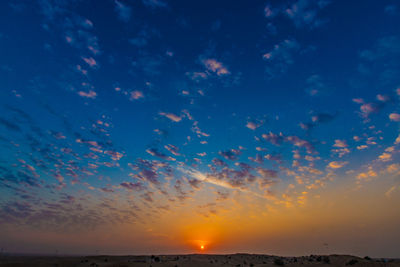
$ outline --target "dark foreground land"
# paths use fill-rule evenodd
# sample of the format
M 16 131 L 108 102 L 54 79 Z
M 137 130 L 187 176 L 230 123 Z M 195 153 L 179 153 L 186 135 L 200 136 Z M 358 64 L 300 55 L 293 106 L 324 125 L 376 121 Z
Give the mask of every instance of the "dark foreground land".
M 20 267 L 24 266 L 35 267 L 76 267 L 80 266 L 103 267 L 107 266 L 111 267 L 150 266 L 154 267 L 159 266 L 199 267 L 206 266 L 235 266 L 239 267 L 256 266 L 361 266 L 400 266 L 400 259 L 379 259 L 361 258 L 353 256 L 343 255 L 337 255 L 321 256 L 315 255 L 300 257 L 282 257 L 265 255 L 243 254 L 220 255 L 194 254 L 192 255 L 170 255 L 148 256 L 77 256 L 69 257 L 57 256 L 18 256 L 4 255 L 0 257 L 0 267 Z

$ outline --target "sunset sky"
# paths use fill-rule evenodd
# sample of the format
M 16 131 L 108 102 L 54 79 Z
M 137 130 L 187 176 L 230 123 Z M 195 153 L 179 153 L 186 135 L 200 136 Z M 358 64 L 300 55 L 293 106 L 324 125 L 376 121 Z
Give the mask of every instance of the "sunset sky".
M 80 254 L 234 253 L 239 252 L 291 255 L 342 253 L 376 257 L 400 257 L 400 2 L 396 0 L 369 0 L 357 1 L 335 0 L 265 0 L 261 1 L 189 0 L 17 0 L 0 2 L 0 248 L 5 252 Z

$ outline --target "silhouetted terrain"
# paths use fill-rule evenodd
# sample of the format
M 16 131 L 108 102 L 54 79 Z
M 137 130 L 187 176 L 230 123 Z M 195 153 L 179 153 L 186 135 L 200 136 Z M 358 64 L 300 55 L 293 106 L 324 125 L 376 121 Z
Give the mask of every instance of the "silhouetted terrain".
M 20 267 L 24 266 L 39 267 L 46 267 L 93 266 L 125 267 L 134 266 L 186 266 L 190 267 L 213 266 L 235 266 L 239 267 L 252 266 L 400 266 L 400 259 L 372 259 L 368 257 L 362 258 L 346 255 L 337 255 L 321 256 L 315 255 L 299 257 L 282 257 L 266 255 L 248 254 L 215 255 L 199 254 L 193 254 L 191 255 L 168 255 L 146 256 L 90 256 L 82 257 L 74 256 L 70 257 L 62 256 L 57 257 L 53 256 L 2 256 L 0 260 L 0 266 Z

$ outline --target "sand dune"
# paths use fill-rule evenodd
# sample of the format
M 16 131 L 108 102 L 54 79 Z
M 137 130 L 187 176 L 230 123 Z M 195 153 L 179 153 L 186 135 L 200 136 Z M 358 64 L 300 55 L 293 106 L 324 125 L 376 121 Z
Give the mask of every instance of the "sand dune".
M 201 267 L 204 266 L 234 266 L 238 267 L 253 266 L 400 266 L 400 259 L 378 259 L 362 258 L 346 255 L 337 255 L 321 256 L 315 255 L 299 257 L 282 257 L 266 255 L 250 254 L 215 255 L 199 254 L 192 254 L 190 255 L 164 255 L 142 256 L 92 256 L 80 257 L 76 256 L 68 257 L 61 256 L 57 257 L 51 256 L 2 256 L 0 260 L 0 266 L 19 267 L 25 266 L 38 267 L 64 267 L 75 266 L 106 267 L 155 266 Z

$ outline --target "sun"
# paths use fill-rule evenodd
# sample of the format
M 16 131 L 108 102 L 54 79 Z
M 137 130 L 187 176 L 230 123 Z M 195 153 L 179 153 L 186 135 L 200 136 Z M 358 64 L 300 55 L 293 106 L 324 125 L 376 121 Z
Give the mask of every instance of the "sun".
M 201 250 L 204 250 L 205 248 L 204 244 L 203 246 L 202 244 L 200 247 Z

